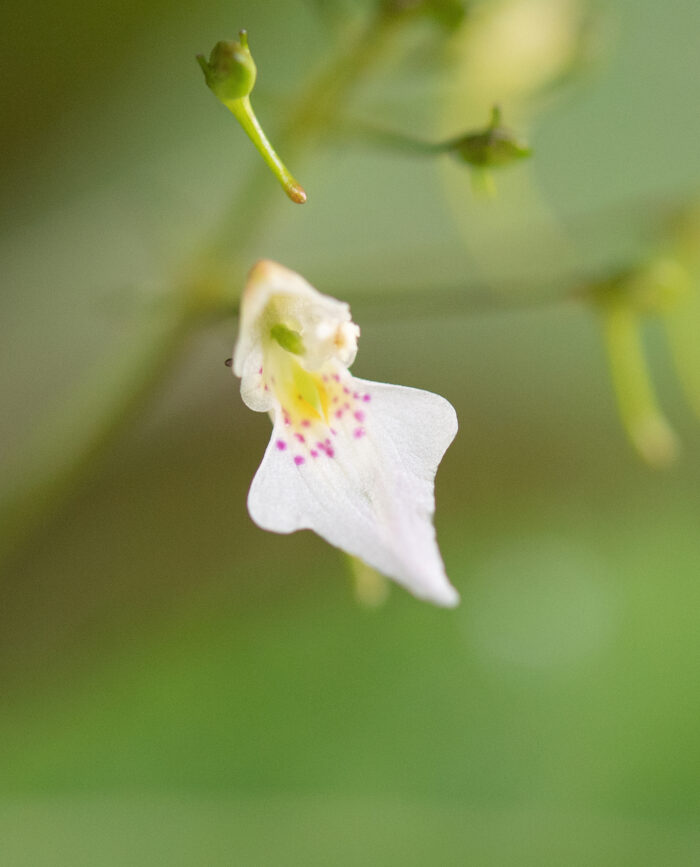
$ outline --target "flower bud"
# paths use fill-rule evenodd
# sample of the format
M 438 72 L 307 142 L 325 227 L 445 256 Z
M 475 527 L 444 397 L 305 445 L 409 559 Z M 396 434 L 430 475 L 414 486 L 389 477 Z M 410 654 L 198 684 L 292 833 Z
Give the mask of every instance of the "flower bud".
M 491 122 L 487 128 L 482 131 L 469 134 L 452 142 L 450 150 L 459 159 L 473 166 L 484 168 L 501 167 L 530 156 L 532 152 L 530 148 L 509 129 L 501 125 L 501 117 L 500 110 L 494 106 Z
M 204 73 L 207 85 L 224 104 L 250 95 L 255 83 L 257 70 L 249 49 L 246 31 L 242 30 L 239 35 L 240 41 L 220 41 L 215 45 L 207 62 L 203 55 L 198 55 L 197 59 Z

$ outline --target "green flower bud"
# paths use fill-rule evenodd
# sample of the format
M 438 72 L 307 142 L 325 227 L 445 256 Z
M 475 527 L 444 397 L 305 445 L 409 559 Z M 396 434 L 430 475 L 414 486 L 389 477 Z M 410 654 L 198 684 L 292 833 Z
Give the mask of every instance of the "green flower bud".
M 451 142 L 450 150 L 459 159 L 473 166 L 483 168 L 490 168 L 501 167 L 530 156 L 533 151 L 509 129 L 501 125 L 501 112 L 496 106 L 493 110 L 491 122 L 487 128 L 482 131 L 470 134 Z
M 197 59 L 204 73 L 207 85 L 224 104 L 250 95 L 255 83 L 257 70 L 248 46 L 247 32 L 243 30 L 239 34 L 240 41 L 220 41 L 213 47 L 208 63 L 203 55 L 198 55 Z

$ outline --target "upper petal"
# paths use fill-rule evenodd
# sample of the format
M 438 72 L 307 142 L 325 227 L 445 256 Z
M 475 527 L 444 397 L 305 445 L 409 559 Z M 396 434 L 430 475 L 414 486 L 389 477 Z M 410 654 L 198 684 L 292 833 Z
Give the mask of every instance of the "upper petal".
M 268 411 L 274 407 L 275 400 L 266 371 L 266 346 L 270 346 L 270 332 L 272 327 L 280 324 L 299 334 L 304 351 L 296 360 L 310 370 L 316 370 L 333 357 L 346 367 L 352 363 L 356 354 L 359 329 L 352 323 L 349 305 L 319 292 L 298 274 L 270 260 L 261 260 L 251 269 L 241 301 L 238 338 L 233 353 L 233 371 L 241 380 L 241 392 L 243 400 L 254 411 Z
M 421 390 L 354 379 L 345 371 L 336 376 L 338 393 L 333 399 L 326 437 L 316 428 L 294 430 L 281 412 L 277 412 L 272 438 L 249 491 L 248 506 L 252 519 L 263 529 L 284 533 L 310 528 L 330 543 L 358 557 L 401 584 L 418 597 L 449 607 L 458 603 L 459 596 L 447 579 L 431 522 L 434 511 L 434 477 L 440 460 L 457 431 L 455 409 L 443 397 Z

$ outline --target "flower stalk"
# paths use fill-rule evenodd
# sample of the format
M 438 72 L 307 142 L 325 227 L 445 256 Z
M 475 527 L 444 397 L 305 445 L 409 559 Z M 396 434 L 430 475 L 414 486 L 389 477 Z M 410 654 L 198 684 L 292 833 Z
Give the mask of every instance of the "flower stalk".
M 642 345 L 641 325 L 638 314 L 628 306 L 613 303 L 603 310 L 603 328 L 613 386 L 615 391 L 621 420 L 633 445 L 645 461 L 654 467 L 666 467 L 674 462 L 679 452 L 679 444 L 676 436 L 660 409 L 651 380 Z
M 207 85 L 215 95 L 235 117 L 271 170 L 290 199 L 295 203 L 302 204 L 307 200 L 306 192 L 285 166 L 268 139 L 252 108 L 249 96 L 253 89 L 257 76 L 257 68 L 250 52 L 246 30 L 240 30 L 239 41 L 223 41 L 216 43 L 208 62 L 202 54 L 196 58 L 203 71 Z

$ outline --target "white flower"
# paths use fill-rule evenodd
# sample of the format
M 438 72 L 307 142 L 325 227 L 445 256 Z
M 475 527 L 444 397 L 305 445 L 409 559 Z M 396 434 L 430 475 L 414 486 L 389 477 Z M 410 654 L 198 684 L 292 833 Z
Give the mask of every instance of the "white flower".
M 261 261 L 253 267 L 241 301 L 239 337 L 234 351 L 233 372 L 241 378 L 242 399 L 252 410 L 269 412 L 273 423 L 272 437 L 247 495 L 250 518 L 261 528 L 282 534 L 309 528 L 336 547 L 359 558 L 408 589 L 415 596 L 449 607 L 460 600 L 445 574 L 432 523 L 434 508 L 433 482 L 437 466 L 457 431 L 456 411 L 444 398 L 426 391 L 356 379 L 347 371 L 356 356 L 359 328 L 352 321 L 348 305 L 318 292 L 298 275 L 271 261 Z

